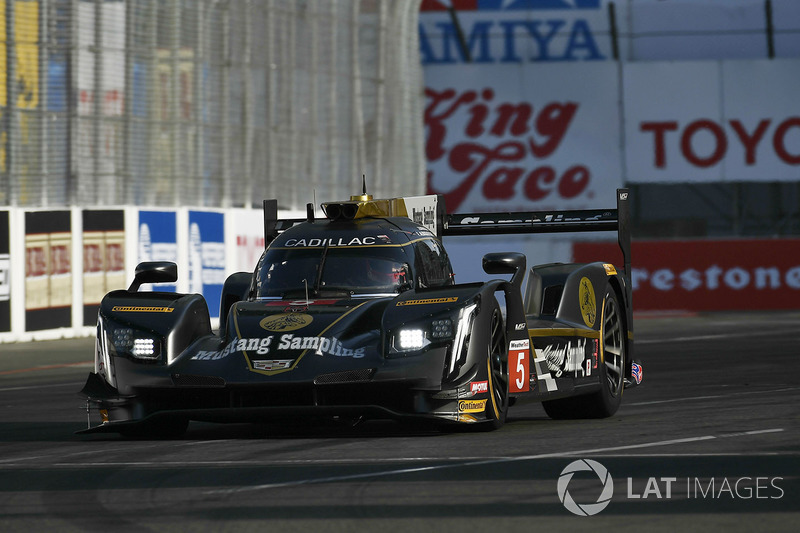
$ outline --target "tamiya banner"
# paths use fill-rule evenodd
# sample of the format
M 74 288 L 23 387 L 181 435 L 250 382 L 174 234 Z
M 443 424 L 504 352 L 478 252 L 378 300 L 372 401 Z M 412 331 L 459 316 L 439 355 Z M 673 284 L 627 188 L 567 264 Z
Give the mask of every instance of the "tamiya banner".
M 492 64 L 517 64 L 540 62 L 602 61 L 612 58 L 609 17 L 607 4 L 600 0 L 423 0 L 420 9 L 419 24 L 421 57 L 423 66 L 465 63 Z
M 562 209 L 581 209 L 615 204 L 614 190 L 622 185 L 618 96 L 619 85 L 617 68 L 611 63 L 583 63 L 579 69 L 569 64 L 555 63 L 525 69 L 509 64 L 437 66 L 426 70 L 426 104 L 424 117 L 426 130 L 426 155 L 428 163 L 427 190 L 428 194 L 444 194 L 447 212 L 524 211 Z
M 742 239 L 736 240 L 657 241 L 635 241 L 632 246 L 632 262 L 631 277 L 633 292 L 634 311 L 686 310 L 691 311 L 797 309 L 800 298 L 800 239 L 770 239 L 760 240 Z M 573 244 L 573 257 L 576 262 L 611 261 L 620 266 L 621 256 L 616 243 L 578 242 Z
M 106 293 L 113 290 L 126 288 L 131 280 L 126 280 L 125 265 L 125 257 L 124 210 L 86 210 L 82 212 L 83 236 L 83 301 L 84 311 L 83 326 L 91 326 L 96 324 L 99 305 Z
M 172 211 L 140 211 L 138 226 L 138 262 L 151 261 L 168 261 L 178 263 L 176 212 Z M 158 291 L 176 292 L 176 284 L 144 284 L 140 290 L 152 290 L 156 287 Z
M 0 211 L 0 332 L 7 332 L 11 330 L 10 315 L 11 317 L 10 308 L 11 289 L 10 276 L 10 245 L 9 222 L 9 211 Z
M 219 316 L 220 298 L 226 275 L 225 266 L 225 246 L 224 213 L 218 212 L 189 211 L 189 292 L 202 294 L 205 298 L 212 318 Z
M 71 211 L 25 212 L 25 295 L 26 331 L 37 331 L 71 326 L 71 315 L 73 274 L 71 260 L 72 256 Z

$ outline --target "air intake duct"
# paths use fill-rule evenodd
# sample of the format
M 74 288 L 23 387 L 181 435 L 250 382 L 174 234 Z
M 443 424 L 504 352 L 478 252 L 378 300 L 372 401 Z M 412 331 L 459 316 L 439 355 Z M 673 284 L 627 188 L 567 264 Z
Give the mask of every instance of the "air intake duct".
M 345 202 L 341 203 L 329 203 L 323 204 L 323 209 L 328 219 L 333 220 L 351 220 L 355 219 L 358 213 L 359 207 L 358 203 L 352 202 Z

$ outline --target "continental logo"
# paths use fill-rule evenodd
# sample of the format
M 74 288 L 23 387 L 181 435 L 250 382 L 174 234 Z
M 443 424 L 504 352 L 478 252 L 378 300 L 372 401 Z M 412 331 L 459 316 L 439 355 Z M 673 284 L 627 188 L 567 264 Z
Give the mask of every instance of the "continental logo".
M 485 407 L 487 402 L 487 398 L 482 400 L 463 400 L 459 401 L 458 406 L 460 413 L 474 413 L 481 412 L 485 411 Z
M 579 294 L 579 304 L 582 317 L 585 323 L 589 327 L 594 327 L 596 320 L 596 303 L 595 294 L 592 283 L 586 276 L 580 279 Z
M 174 311 L 174 308 L 168 307 L 135 306 L 114 306 L 111 311 L 118 312 L 141 312 L 145 313 L 149 312 L 156 313 L 170 313 Z
M 313 317 L 307 314 L 294 312 L 290 312 L 266 317 L 259 322 L 260 327 L 268 331 L 275 332 L 294 331 L 302 328 L 312 323 Z
M 402 301 L 397 303 L 396 306 L 422 305 L 426 305 L 448 303 L 453 303 L 457 301 L 459 297 L 443 297 L 441 298 L 436 298 Z

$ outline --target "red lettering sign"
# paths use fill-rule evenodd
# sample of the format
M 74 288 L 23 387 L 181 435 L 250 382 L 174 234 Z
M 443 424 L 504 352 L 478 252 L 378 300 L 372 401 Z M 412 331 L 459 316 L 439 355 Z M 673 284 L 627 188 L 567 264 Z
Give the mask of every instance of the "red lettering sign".
M 460 93 L 453 89 L 439 91 L 428 88 L 426 94 L 428 101 L 424 116 L 427 129 L 426 153 L 429 163 L 445 159 L 449 168 L 457 177 L 449 190 L 441 190 L 433 185 L 433 173 L 428 173 L 428 194 L 443 194 L 449 210 L 456 211 L 468 195 L 477 188 L 485 199 L 508 201 L 521 194 L 527 201 L 536 202 L 555 194 L 562 198 L 574 198 L 586 190 L 591 180 L 591 172 L 587 166 L 579 164 L 560 170 L 538 161 L 548 158 L 558 150 L 579 107 L 576 102 L 550 102 L 537 111 L 531 103 L 494 102 L 495 92 L 489 87 L 481 91 L 467 90 Z M 460 135 L 449 130 L 449 124 L 457 114 L 467 120 Z
M 673 141 L 678 140 L 678 152 L 691 165 L 702 168 L 712 167 L 720 163 L 726 157 L 730 142 L 739 142 L 744 149 L 746 166 L 756 166 L 758 150 L 765 137 L 770 137 L 771 119 L 763 119 L 754 125 L 748 125 L 736 118 L 727 122 L 734 135 L 727 132 L 725 124 L 706 119 L 699 119 L 682 126 L 677 121 L 640 122 L 639 130 L 652 135 L 654 164 L 655 168 L 666 168 L 669 148 L 674 149 Z M 771 146 L 778 158 L 785 163 L 791 165 L 800 165 L 800 151 L 792 151 L 794 147 L 787 140 L 787 136 L 797 133 L 790 130 L 800 127 L 800 117 L 791 117 L 773 126 L 771 133 Z M 702 136 L 711 141 L 712 149 L 707 153 L 697 153 L 694 140 Z M 676 132 L 677 138 L 670 132 Z
M 632 246 L 632 279 L 634 311 L 669 310 L 687 310 L 694 311 L 759 309 L 763 310 L 796 309 L 800 293 L 800 239 L 779 239 L 761 240 L 744 239 L 719 241 L 700 240 L 694 241 L 635 241 Z M 617 244 L 581 242 L 573 244 L 573 258 L 576 262 L 609 261 L 621 265 L 621 256 Z
M 44 276 L 48 274 L 47 269 L 47 255 L 44 247 L 41 246 L 37 247 L 26 247 L 26 277 L 33 277 Z
M 101 272 L 103 269 L 103 260 L 100 244 L 84 244 L 83 252 L 84 272 Z

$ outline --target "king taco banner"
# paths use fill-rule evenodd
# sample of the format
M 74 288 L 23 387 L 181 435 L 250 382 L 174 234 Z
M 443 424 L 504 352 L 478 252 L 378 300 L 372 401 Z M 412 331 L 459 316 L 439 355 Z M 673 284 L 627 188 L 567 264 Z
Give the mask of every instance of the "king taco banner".
M 566 64 L 550 64 L 543 68 L 522 69 L 515 65 L 468 65 L 440 66 L 426 71 L 425 114 L 428 194 L 444 194 L 448 212 L 470 212 L 580 209 L 615 204 L 614 191 L 621 186 L 620 133 L 617 97 L 619 84 L 616 67 L 605 63 L 582 63 L 580 70 Z

